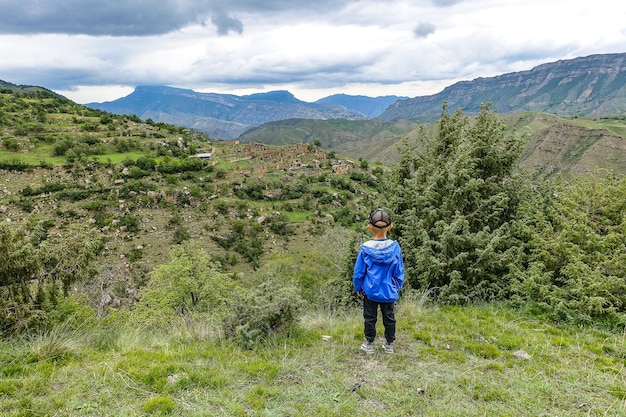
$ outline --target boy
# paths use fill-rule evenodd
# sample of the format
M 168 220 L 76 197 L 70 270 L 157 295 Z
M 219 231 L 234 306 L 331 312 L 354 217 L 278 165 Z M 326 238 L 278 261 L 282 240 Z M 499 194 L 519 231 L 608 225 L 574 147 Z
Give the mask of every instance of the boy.
M 354 289 L 359 297 L 363 297 L 364 334 L 366 340 L 360 347 L 368 354 L 373 354 L 378 310 L 380 306 L 384 328 L 385 341 L 382 346 L 385 353 L 394 353 L 393 344 L 395 337 L 396 324 L 394 312 L 394 305 L 398 298 L 398 294 L 404 283 L 404 269 L 401 249 L 397 242 L 387 238 L 387 234 L 393 227 L 390 214 L 386 210 L 378 209 L 370 213 L 368 227 L 373 234 L 373 239 L 362 244 L 354 267 L 353 280 Z

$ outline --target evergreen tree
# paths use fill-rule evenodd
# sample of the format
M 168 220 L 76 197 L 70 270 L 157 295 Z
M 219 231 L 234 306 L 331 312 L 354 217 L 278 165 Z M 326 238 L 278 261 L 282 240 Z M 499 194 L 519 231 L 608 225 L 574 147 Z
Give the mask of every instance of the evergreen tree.
M 529 305 L 555 319 L 589 322 L 599 319 L 607 323 L 623 328 L 626 318 L 626 204 L 624 200 L 626 193 L 626 179 L 617 179 L 611 173 L 604 176 L 596 172 L 595 175 L 581 176 L 568 179 L 557 178 L 550 182 L 545 181 L 534 190 L 533 197 L 520 206 L 526 220 L 521 228 L 526 238 L 526 263 L 515 275 L 512 285 L 513 300 L 522 305 Z
M 483 105 L 473 123 L 458 109 L 454 115 L 449 114 L 445 103 L 435 137 L 430 139 L 421 131 L 419 137 L 420 142 L 414 150 L 405 139 L 399 162 L 394 168 L 387 187 L 389 207 L 395 215 L 393 229 L 403 249 L 408 282 L 411 286 L 421 288 L 437 288 L 441 301 L 457 303 L 488 299 L 500 299 L 508 294 L 511 266 L 519 260 L 520 245 L 516 243 L 514 234 L 516 218 L 524 183 L 516 168 L 523 148 L 521 141 L 514 136 L 506 134 L 505 126 L 490 109 L 490 104 Z

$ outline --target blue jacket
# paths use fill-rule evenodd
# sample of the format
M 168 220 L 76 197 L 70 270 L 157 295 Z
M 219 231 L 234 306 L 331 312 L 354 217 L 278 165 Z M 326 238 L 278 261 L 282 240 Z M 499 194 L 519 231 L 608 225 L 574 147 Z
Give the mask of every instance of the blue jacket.
M 362 244 L 355 264 L 353 276 L 353 284 L 356 292 L 361 292 L 369 299 L 376 302 L 393 302 L 398 300 L 398 294 L 404 283 L 404 269 L 401 249 L 399 245 L 396 241 L 388 239 L 373 239 Z

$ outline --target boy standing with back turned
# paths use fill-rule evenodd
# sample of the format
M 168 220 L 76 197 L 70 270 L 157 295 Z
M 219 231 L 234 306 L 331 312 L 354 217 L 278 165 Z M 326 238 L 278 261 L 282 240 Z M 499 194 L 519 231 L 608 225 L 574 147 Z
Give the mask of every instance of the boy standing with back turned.
M 394 312 L 394 306 L 404 282 L 404 269 L 401 248 L 397 242 L 387 238 L 387 234 L 393 227 L 390 214 L 386 210 L 378 209 L 370 213 L 368 227 L 373 234 L 373 238 L 361 245 L 354 268 L 353 279 L 354 289 L 363 300 L 364 334 L 366 340 L 360 347 L 368 354 L 373 354 L 376 334 L 376 325 L 379 305 L 381 311 L 384 328 L 384 337 L 383 350 L 387 353 L 394 353 L 393 344 L 395 337 L 396 324 Z

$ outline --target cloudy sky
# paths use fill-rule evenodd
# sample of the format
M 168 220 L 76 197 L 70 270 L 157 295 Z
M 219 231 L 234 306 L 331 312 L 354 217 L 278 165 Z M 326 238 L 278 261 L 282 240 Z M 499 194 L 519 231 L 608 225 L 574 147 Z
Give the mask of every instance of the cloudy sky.
M 204 92 L 230 93 L 240 95 L 276 90 L 288 90 L 301 100 L 312 101 L 337 93 L 372 96 L 393 95 L 413 97 L 434 94 L 455 82 L 531 69 L 539 64 L 595 54 L 626 52 L 626 2 L 609 0 L 174 0 L 0 0 L 0 79 L 16 84 L 39 85 L 53 90 L 79 103 L 108 101 L 130 94 L 136 85 L 166 85 Z

